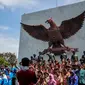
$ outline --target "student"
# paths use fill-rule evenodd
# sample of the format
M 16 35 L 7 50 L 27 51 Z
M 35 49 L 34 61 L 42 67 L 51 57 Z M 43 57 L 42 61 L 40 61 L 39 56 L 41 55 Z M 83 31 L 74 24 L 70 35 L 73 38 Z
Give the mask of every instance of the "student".
M 79 85 L 85 85 L 85 70 L 82 64 L 81 67 L 79 74 Z
M 8 80 L 8 85 L 12 85 L 12 82 L 13 74 L 9 68 L 8 71 L 8 76 L 7 74 Z
M 2 84 L 0 85 L 8 85 L 8 81 L 7 77 L 5 73 L 3 73 L 2 76 Z
M 56 85 L 56 80 L 55 82 L 54 75 L 53 74 L 49 74 L 49 80 L 47 85 Z
M 11 70 L 13 75 L 12 80 L 12 85 L 17 85 L 15 84 L 16 82 L 16 77 L 17 67 L 16 69 L 15 64 L 12 64 L 12 66 Z
M 0 85 L 2 84 L 2 75 L 0 71 Z
M 69 85 L 78 85 L 78 77 L 73 70 L 70 72 L 71 75 L 69 79 Z
M 23 58 L 21 62 L 22 62 L 22 64 L 23 68 L 19 71 L 17 73 L 17 77 L 19 84 L 20 85 L 32 85 L 36 84 L 37 80 L 35 73 L 36 72 L 34 72 L 30 70 L 29 69 L 29 59 L 27 58 Z

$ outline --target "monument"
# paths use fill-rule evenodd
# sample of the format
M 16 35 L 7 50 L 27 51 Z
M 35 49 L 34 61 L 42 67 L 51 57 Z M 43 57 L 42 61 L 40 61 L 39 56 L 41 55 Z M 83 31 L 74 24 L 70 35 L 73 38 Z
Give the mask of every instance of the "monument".
M 48 51 L 52 51 L 50 52 L 54 53 L 55 47 L 53 44 L 55 41 L 55 43 L 60 45 L 56 46 L 57 49 L 56 50 L 60 53 L 63 47 L 63 50 L 68 50 L 66 51 L 72 50 L 71 47 L 74 50 L 78 50 L 74 48 L 77 48 L 78 48 L 80 53 L 79 53 L 80 55 L 85 48 L 83 47 L 84 45 L 85 40 L 84 39 L 85 31 L 84 27 L 85 23 L 84 20 L 85 16 L 85 1 L 84 1 L 82 2 L 81 2 L 74 4 L 58 7 L 46 10 L 33 13 L 28 14 L 24 14 L 22 17 L 21 26 L 20 41 L 19 50 L 19 61 L 24 57 L 29 57 L 34 54 L 38 54 L 39 51 L 47 50 Z M 49 25 L 45 24 L 45 19 L 50 24 L 50 28 L 49 29 Z M 46 41 L 50 42 L 49 43 L 49 47 L 48 44 Z M 52 17 L 51 19 L 47 19 L 50 17 Z M 48 30 L 53 29 L 50 31 Z M 51 24 L 53 23 L 54 25 Z M 65 39 L 67 40 L 64 40 Z M 82 43 L 79 43 L 80 42 Z

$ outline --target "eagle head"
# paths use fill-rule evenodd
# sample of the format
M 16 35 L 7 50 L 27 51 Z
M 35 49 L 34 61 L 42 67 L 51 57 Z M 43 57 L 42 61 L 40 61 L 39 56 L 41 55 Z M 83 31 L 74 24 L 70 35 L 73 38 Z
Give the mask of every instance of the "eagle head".
M 49 18 L 49 19 L 44 22 L 48 24 L 49 24 L 53 21 L 52 18 L 53 17 Z

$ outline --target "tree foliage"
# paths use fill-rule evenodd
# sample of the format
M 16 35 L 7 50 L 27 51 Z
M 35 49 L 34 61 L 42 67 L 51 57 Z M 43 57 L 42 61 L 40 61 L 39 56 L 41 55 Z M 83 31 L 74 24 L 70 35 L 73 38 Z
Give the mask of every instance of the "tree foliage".
M 9 62 L 7 63 L 12 64 L 16 63 L 16 55 L 13 53 L 8 52 L 6 53 L 0 53 L 0 55 L 2 58 L 1 57 L 1 62 L 3 62 L 3 58 L 6 62 L 5 63 Z
M 10 65 L 9 62 L 7 62 L 1 55 L 0 57 L 0 65 L 5 65 L 6 66 Z

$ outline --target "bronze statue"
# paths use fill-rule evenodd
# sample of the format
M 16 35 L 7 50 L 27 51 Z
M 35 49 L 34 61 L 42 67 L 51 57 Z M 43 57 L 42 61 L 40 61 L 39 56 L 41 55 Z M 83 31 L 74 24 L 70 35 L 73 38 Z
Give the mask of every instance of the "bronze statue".
M 74 50 L 76 51 L 78 49 L 72 48 L 74 49 L 67 47 L 64 43 L 64 39 L 67 39 L 73 35 L 77 33 L 75 32 L 78 32 L 81 28 L 83 24 L 85 16 L 85 10 L 83 13 L 74 18 L 68 20 L 62 21 L 61 25 L 59 26 L 57 26 L 53 20 L 52 19 L 52 18 L 49 19 L 45 22 L 48 23 L 50 26 L 48 29 L 44 26 L 42 24 L 38 25 L 28 25 L 21 23 L 24 30 L 28 33 L 30 33 L 28 34 L 35 38 L 43 41 L 48 42 L 49 46 L 48 48 L 43 51 L 44 53 L 49 52 L 51 52 L 55 54 L 60 54 L 64 52 L 65 50 L 69 51 Z

